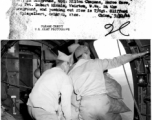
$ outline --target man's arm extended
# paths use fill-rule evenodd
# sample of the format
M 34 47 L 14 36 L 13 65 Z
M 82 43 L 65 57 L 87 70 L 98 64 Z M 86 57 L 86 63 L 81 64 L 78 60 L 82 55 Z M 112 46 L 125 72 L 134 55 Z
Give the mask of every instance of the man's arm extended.
M 101 65 L 102 63 L 103 70 L 114 68 L 118 67 L 122 65 L 135 59 L 143 56 L 149 53 L 148 51 L 145 52 L 133 54 L 127 54 L 117 57 L 116 57 L 112 59 L 105 59 L 101 60 Z

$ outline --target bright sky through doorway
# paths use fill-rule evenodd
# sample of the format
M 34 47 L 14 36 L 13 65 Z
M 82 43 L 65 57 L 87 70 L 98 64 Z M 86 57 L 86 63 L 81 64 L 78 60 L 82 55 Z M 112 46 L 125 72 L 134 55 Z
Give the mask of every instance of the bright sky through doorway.
M 131 110 L 131 112 L 129 112 L 121 114 L 123 119 L 124 120 L 133 120 L 133 113 L 134 115 L 133 111 L 134 111 L 133 99 L 131 95 L 130 90 L 128 86 L 128 85 L 123 69 L 122 65 L 121 67 L 116 68 L 109 70 L 108 69 L 108 73 L 112 75 L 118 83 L 122 86 L 122 90 L 123 100 L 126 104 Z M 102 40 L 98 39 L 100 40 L 95 41 L 94 45 L 99 58 L 102 59 L 106 58 L 113 59 L 111 58 L 116 57 L 120 55 L 119 52 L 118 46 L 117 44 L 117 40 L 112 40 L 108 39 Z M 126 66 L 125 67 L 129 81 L 130 85 L 131 83 L 132 90 L 133 92 L 133 83 L 131 69 L 129 63 L 128 63 L 124 65 Z M 121 55 L 126 54 L 126 53 L 120 41 L 119 44 L 121 51 Z

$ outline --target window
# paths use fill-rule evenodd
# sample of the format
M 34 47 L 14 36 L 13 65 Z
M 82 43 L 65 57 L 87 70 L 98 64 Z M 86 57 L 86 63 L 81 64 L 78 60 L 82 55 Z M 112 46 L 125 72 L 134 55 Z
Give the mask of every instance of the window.
M 130 108 L 131 112 L 127 112 L 122 114 L 121 115 L 123 119 L 124 120 L 133 120 L 134 110 L 134 104 L 132 96 L 128 85 L 127 80 L 124 73 L 123 67 L 122 66 L 120 67 L 108 70 L 108 73 L 112 75 L 118 83 L 122 86 L 122 90 L 123 100 L 128 107 Z M 116 57 L 120 55 L 119 52 L 118 46 L 117 44 L 117 40 L 110 40 L 106 39 L 108 40 L 98 40 L 94 42 L 94 46 L 99 58 L 102 59 L 107 58 L 111 58 Z M 129 81 L 129 82 L 131 86 L 133 92 L 133 81 L 130 65 L 128 62 L 126 65 L 125 63 L 125 67 Z M 122 45 L 120 41 L 119 44 L 121 51 L 121 55 L 126 54 L 125 50 Z

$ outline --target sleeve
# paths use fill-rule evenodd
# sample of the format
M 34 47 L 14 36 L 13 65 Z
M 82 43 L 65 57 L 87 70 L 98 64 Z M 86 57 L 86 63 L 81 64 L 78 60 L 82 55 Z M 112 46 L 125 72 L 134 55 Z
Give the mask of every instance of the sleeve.
M 66 77 L 66 79 L 62 86 L 61 91 L 61 102 L 62 110 L 64 114 L 64 116 L 66 120 L 70 120 L 71 118 L 71 97 L 73 90 L 72 84 L 70 78 L 67 79 Z
M 99 60 L 99 64 L 102 65 L 103 70 L 115 68 L 120 66 L 126 63 L 131 61 L 132 59 L 133 61 L 133 56 L 130 54 L 126 54 L 118 57 L 114 57 L 113 59 L 107 59 Z

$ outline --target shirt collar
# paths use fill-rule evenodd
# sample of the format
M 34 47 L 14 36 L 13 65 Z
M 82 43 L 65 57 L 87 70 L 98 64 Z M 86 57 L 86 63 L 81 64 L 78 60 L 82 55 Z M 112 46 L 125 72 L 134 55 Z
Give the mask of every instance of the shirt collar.
M 69 72 L 68 74 L 69 74 L 76 68 L 89 61 L 88 59 L 80 59 Z

